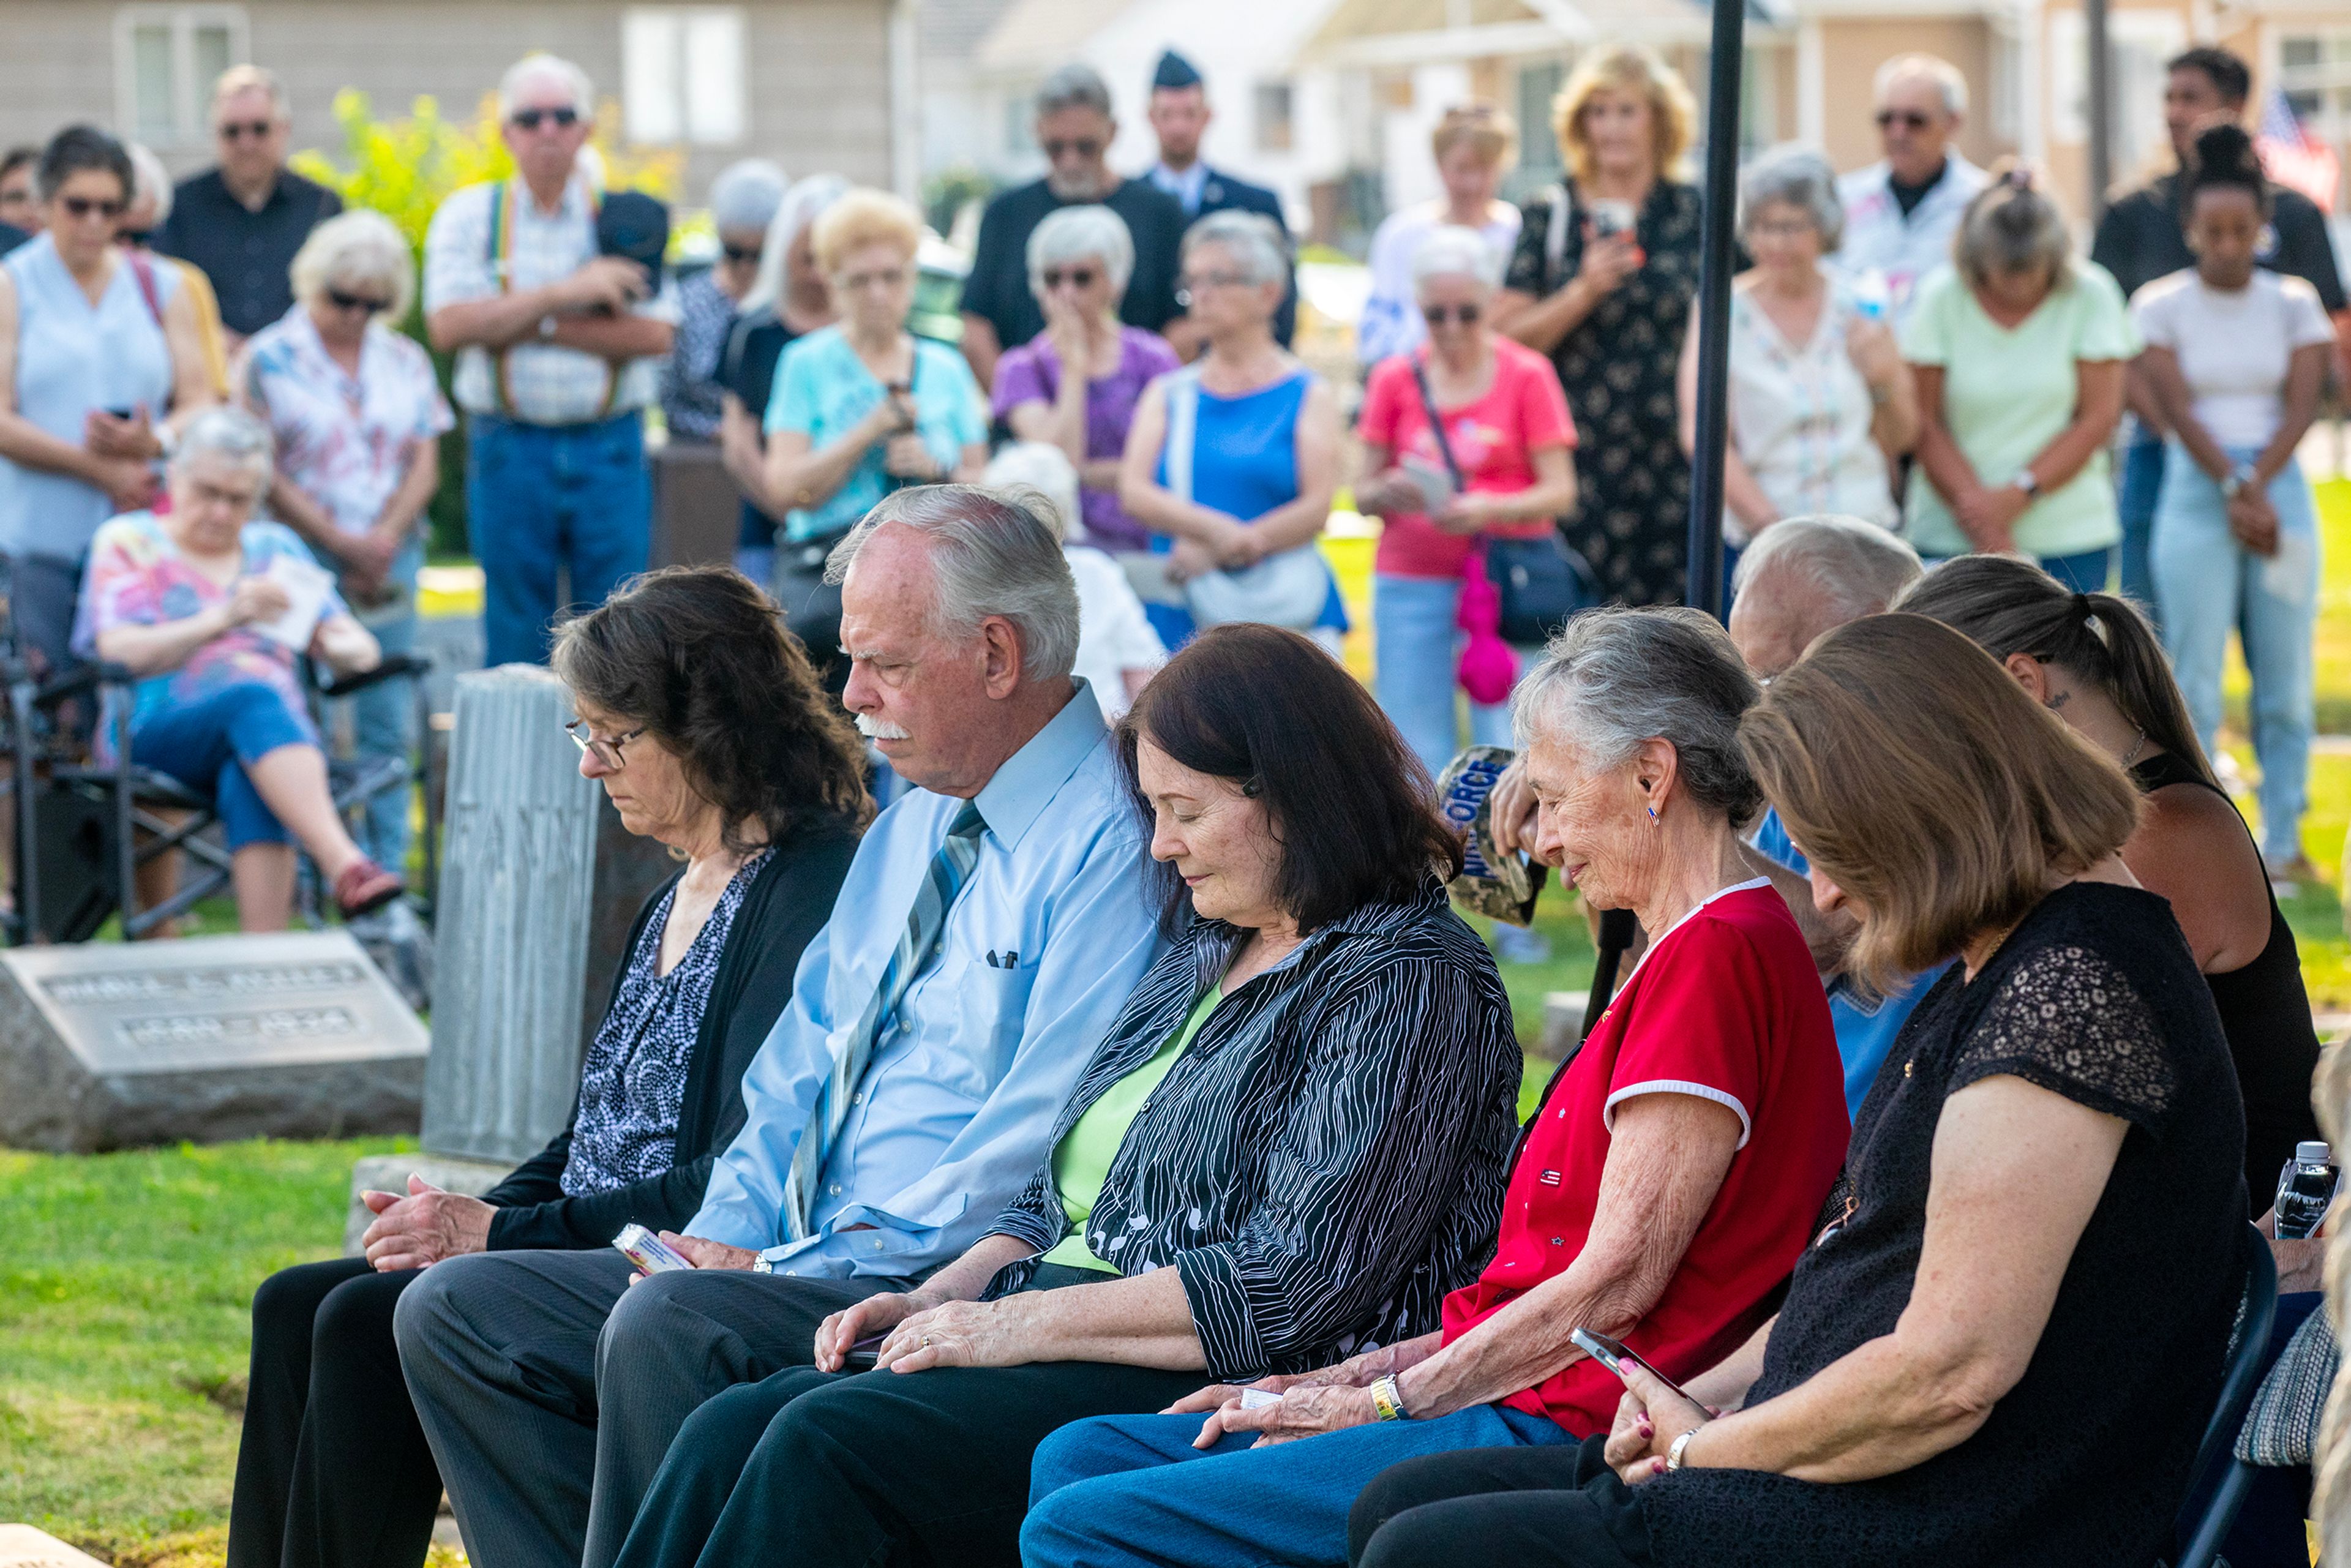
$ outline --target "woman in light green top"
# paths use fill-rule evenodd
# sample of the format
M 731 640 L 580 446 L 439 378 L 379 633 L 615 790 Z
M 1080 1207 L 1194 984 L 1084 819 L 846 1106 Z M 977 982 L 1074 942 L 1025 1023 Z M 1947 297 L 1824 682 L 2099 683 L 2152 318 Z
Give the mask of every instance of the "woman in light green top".
M 1907 533 L 1929 559 L 1974 552 L 2026 554 L 2077 592 L 2103 590 L 2120 533 L 2106 448 L 2123 409 L 2125 366 L 2141 348 L 2116 283 L 2096 264 L 2074 258 L 2064 217 L 2022 164 L 2001 172 L 1970 205 L 1955 238 L 1954 261 L 1923 283 L 1902 331 L 1902 349 L 1915 373 L 1922 427 L 1906 504 Z

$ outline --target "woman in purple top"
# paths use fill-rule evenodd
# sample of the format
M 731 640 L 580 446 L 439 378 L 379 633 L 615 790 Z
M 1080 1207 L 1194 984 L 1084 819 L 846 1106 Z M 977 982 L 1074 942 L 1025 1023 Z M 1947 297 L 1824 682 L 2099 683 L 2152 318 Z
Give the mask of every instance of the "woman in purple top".
M 993 413 L 1021 439 L 1044 442 L 1061 449 L 1079 471 L 1083 526 L 1091 542 L 1113 554 L 1147 551 L 1151 532 L 1126 514 L 1117 499 L 1119 463 L 1139 399 L 1149 381 L 1179 366 L 1176 352 L 1154 332 L 1121 324 L 1117 312 L 1134 265 L 1133 241 L 1124 222 L 1106 205 L 1060 208 L 1043 220 L 1029 236 L 1026 254 L 1030 285 L 1045 313 L 1047 330 L 999 359 L 995 377 Z M 1076 362 L 1087 367 L 1083 377 L 1066 375 L 1062 368 Z

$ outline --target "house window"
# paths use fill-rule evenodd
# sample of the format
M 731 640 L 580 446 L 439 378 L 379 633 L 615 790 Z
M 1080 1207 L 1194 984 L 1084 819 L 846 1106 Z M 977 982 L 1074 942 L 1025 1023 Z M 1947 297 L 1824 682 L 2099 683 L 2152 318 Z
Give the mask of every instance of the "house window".
M 1564 80 L 1567 67 L 1563 58 L 1524 64 L 1518 69 L 1515 101 L 1520 140 L 1520 161 L 1522 170 L 1553 175 L 1562 167 L 1560 148 L 1551 128 L 1552 105 Z
M 1289 81 L 1258 83 L 1254 90 L 1255 145 L 1260 152 L 1287 152 L 1294 149 L 1294 89 Z
M 1025 158 L 1038 152 L 1034 124 L 1036 105 L 1034 92 L 1022 92 L 1008 97 L 1004 103 L 1004 142 L 1007 153 L 1015 158 Z
M 2291 108 L 2314 135 L 2333 144 L 2351 137 L 2351 28 L 2316 33 L 2289 34 L 2279 40 L 2277 83 Z
M 745 24 L 739 6 L 631 7 L 622 16 L 623 106 L 628 140 L 642 144 L 737 145 L 746 140 Z
M 213 83 L 229 66 L 249 58 L 247 26 L 243 8 L 232 5 L 129 5 L 117 12 L 114 35 L 119 122 L 133 139 L 156 146 L 200 144 L 209 138 L 208 110 Z
M 2116 177 L 2126 179 L 2168 157 L 2168 141 L 2162 129 L 2161 101 L 2166 81 L 2163 63 L 2185 47 L 2187 40 L 2180 17 L 2168 13 L 2117 9 L 2109 19 L 2112 104 L 2111 167 Z M 2088 57 L 2083 18 L 2078 12 L 2065 12 L 2050 18 L 2052 140 L 2061 144 L 2083 145 L 2089 135 Z

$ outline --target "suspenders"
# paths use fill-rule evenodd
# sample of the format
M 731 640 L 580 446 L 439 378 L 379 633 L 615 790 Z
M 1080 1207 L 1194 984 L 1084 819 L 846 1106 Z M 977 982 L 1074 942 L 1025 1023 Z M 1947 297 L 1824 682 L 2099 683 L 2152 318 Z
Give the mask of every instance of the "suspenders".
M 521 183 L 509 178 L 490 199 L 487 252 L 490 269 L 501 295 L 511 292 L 512 250 L 521 199 Z M 515 418 L 507 347 L 491 351 L 492 388 L 495 412 L 505 417 Z M 607 385 L 598 419 L 609 417 L 616 409 L 621 367 L 607 360 L 603 364 Z M 591 190 L 590 196 L 591 216 L 600 210 L 601 203 Z

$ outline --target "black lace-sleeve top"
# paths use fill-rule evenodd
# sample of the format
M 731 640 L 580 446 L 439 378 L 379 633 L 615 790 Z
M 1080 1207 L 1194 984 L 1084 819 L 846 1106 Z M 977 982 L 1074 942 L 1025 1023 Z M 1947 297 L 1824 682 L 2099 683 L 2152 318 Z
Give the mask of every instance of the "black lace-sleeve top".
M 2207 988 L 2164 901 L 2137 889 L 2077 883 L 2049 895 L 1970 982 L 1956 965 L 1924 998 L 1901 1032 L 1858 1117 L 1848 1163 L 1855 1206 L 1848 1220 L 1800 1260 L 1750 1405 L 1785 1391 L 1896 1325 L 1910 1297 L 1923 1239 L 1933 1142 L 1945 1100 L 1986 1077 L 2011 1074 L 2130 1124 L 2106 1188 L 2076 1248 L 2028 1371 L 1970 1438 L 1909 1470 L 1864 1482 L 1831 1486 L 1756 1472 L 1693 1469 L 1639 1489 L 1659 1565 L 1762 1565 L 2148 1564 L 2166 1552 L 2195 1449 L 2212 1405 L 2243 1276 L 2242 1113 L 2227 1046 Z

